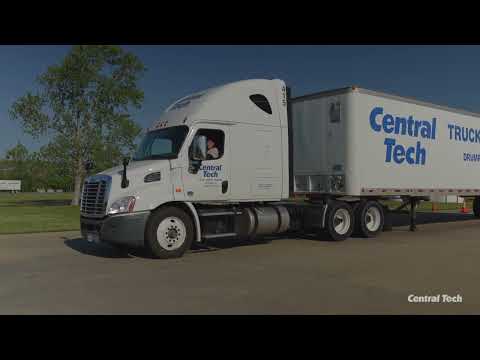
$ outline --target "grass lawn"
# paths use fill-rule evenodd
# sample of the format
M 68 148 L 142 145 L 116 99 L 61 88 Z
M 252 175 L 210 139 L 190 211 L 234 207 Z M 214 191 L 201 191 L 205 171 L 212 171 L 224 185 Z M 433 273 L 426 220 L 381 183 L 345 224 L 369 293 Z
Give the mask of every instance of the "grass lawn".
M 69 205 L 72 198 L 72 193 L 21 193 L 13 195 L 9 193 L 0 193 L 0 234 L 17 233 L 26 233 L 56 231 L 73 230 L 79 230 L 80 226 L 79 221 L 79 207 Z

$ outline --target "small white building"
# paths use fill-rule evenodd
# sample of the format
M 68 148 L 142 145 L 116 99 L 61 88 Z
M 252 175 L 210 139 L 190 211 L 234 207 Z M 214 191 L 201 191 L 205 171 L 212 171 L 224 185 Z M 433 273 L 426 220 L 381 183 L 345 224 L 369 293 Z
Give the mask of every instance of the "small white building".
M 21 180 L 0 180 L 0 191 L 21 191 Z

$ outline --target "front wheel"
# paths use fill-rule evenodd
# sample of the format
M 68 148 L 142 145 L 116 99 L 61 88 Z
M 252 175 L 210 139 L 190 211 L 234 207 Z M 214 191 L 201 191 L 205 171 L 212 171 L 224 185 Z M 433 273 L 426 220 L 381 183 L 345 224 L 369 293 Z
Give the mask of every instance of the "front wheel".
M 174 207 L 165 207 L 153 212 L 147 224 L 145 243 L 147 249 L 153 257 L 163 259 L 180 257 L 191 247 L 194 236 L 194 227 L 190 216 L 181 209 Z
M 341 241 L 346 239 L 351 236 L 353 231 L 354 221 L 353 211 L 351 207 L 348 203 L 339 201 L 334 201 L 329 204 L 329 208 L 327 210 L 325 221 L 325 227 L 328 234 L 331 240 L 336 241 Z

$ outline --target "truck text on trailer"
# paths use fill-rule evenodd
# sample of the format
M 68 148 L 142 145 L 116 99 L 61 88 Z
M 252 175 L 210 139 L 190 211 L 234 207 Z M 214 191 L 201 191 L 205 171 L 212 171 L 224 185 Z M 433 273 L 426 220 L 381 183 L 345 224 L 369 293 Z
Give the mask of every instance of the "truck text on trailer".
M 378 200 L 401 196 L 405 205 L 410 204 L 412 230 L 416 203 L 433 195 L 457 195 L 474 197 L 474 214 L 480 216 L 480 192 L 479 179 L 480 153 L 476 150 L 480 141 L 480 115 L 414 100 L 355 87 L 350 87 L 293 98 L 289 98 L 289 90 L 283 81 L 258 79 L 235 82 L 184 97 L 171 105 L 146 133 L 132 161 L 87 178 L 83 187 L 81 201 L 81 234 L 90 241 L 102 241 L 122 246 L 145 247 L 157 258 L 179 257 L 196 241 L 232 237 L 251 238 L 288 232 L 316 233 L 323 230 L 333 240 L 344 240 L 354 232 L 364 237 L 377 236 L 383 229 L 386 211 Z M 218 158 L 208 157 L 208 140 L 213 140 L 218 151 Z M 303 194 L 307 201 L 287 201 L 294 194 Z

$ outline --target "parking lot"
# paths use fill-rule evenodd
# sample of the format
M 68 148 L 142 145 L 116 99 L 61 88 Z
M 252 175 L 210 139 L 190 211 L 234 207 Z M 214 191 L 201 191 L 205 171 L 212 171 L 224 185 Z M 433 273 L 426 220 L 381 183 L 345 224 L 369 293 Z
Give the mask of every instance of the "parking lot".
M 413 234 L 404 225 L 373 239 L 352 238 L 342 242 L 331 242 L 307 238 L 279 238 L 261 243 L 218 242 L 209 249 L 198 249 L 188 253 L 183 258 L 171 260 L 154 260 L 143 256 L 141 251 L 130 254 L 120 252 L 106 245 L 90 244 L 79 238 L 79 232 L 6 235 L 0 235 L 0 314 L 474 314 L 480 312 L 480 238 L 480 220 L 473 220 L 472 215 L 440 214 L 435 220 L 419 214 L 419 230 Z M 462 303 L 409 303 L 408 295 L 425 296 L 438 294 L 461 295 Z

